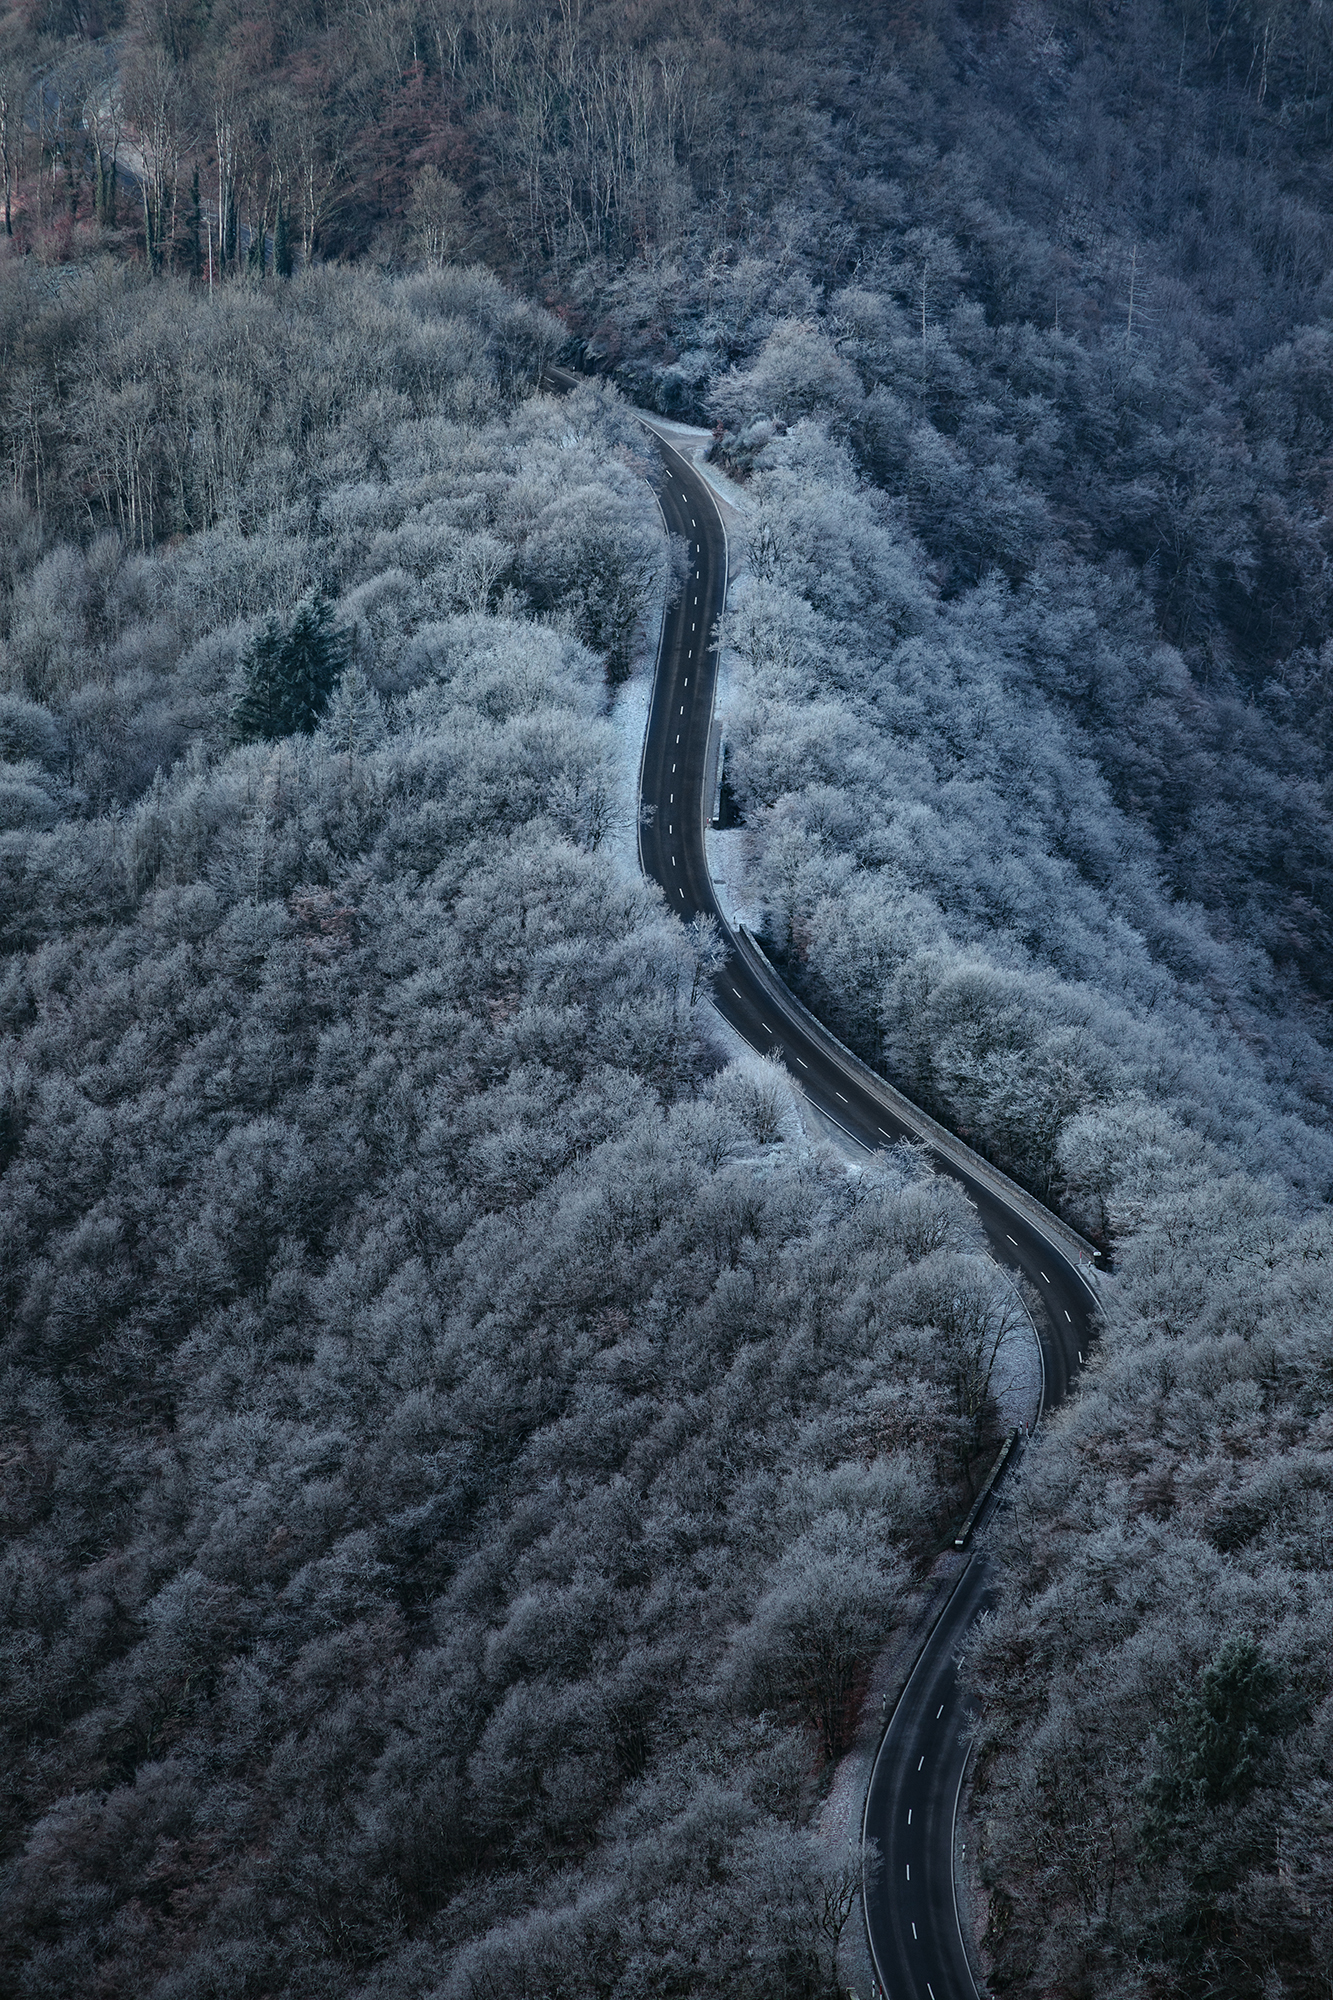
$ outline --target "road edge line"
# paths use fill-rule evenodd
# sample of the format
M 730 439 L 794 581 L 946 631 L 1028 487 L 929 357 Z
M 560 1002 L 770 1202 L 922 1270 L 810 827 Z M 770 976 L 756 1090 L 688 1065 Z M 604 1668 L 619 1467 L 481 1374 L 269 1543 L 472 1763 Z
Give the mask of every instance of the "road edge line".
M 860 1845 L 861 1867 L 861 1905 L 866 1941 L 874 1974 L 881 1993 L 887 1995 L 888 1987 L 876 1954 L 870 1929 L 866 1885 L 866 1853 L 869 1806 L 885 1744 L 904 1700 L 921 1665 L 929 1643 L 974 1563 L 980 1559 L 979 1551 L 974 1549 L 967 1554 L 957 1575 L 934 1612 L 926 1614 L 924 1627 L 918 1626 L 920 1637 L 909 1668 L 890 1711 L 886 1716 L 870 1771 L 863 1800 Z
M 962 1925 L 958 1896 L 959 1859 L 957 1849 L 958 1817 L 961 1794 L 975 1747 L 974 1740 L 969 1742 L 956 1787 L 951 1820 L 951 1885 L 955 1918 L 961 1947 L 976 2000 L 982 2000 L 982 1992 L 977 1982 L 967 1938 Z

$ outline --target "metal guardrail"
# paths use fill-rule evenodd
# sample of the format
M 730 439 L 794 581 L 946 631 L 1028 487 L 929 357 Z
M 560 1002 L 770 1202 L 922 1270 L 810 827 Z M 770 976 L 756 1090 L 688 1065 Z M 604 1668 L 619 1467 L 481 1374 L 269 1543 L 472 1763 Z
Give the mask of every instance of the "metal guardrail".
M 954 1548 L 959 1551 L 965 1547 L 990 1496 L 1016 1445 L 1019 1433 L 1016 1426 L 1008 1435 L 993 1465 L 964 1522 L 954 1539 Z
M 809 1031 L 831 1047 L 855 1073 L 860 1084 L 883 1103 L 886 1109 L 945 1161 L 967 1173 L 1024 1214 L 1028 1221 L 1058 1247 L 1074 1253 L 1085 1278 L 1097 1278 L 1096 1252 L 1091 1244 L 1020 1186 L 884 1079 L 836 1037 L 792 992 L 747 927 L 738 923 L 734 930 L 768 974 L 784 1004 L 797 1014 Z
M 725 743 L 720 719 L 715 715 L 711 723 L 706 757 L 703 796 L 708 805 L 707 824 L 716 827 L 720 819 L 721 795 L 724 773 Z

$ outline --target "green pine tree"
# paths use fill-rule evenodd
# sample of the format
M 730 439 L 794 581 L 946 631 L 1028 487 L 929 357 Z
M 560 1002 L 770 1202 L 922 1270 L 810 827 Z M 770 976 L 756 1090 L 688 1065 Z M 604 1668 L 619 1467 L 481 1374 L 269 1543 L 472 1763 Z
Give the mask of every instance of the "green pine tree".
M 350 647 L 346 632 L 332 625 L 332 605 L 315 591 L 300 601 L 286 631 L 275 616 L 270 616 L 245 651 L 242 660 L 242 688 L 233 710 L 233 730 L 240 741 L 273 740 L 293 733 L 312 734 L 328 704 L 333 689 L 347 662 Z
M 232 713 L 233 732 L 239 741 L 272 740 L 288 733 L 285 717 L 285 676 L 283 662 L 286 640 L 280 621 L 271 615 L 248 645 L 242 657 L 242 687 Z
M 284 681 L 284 711 L 287 732 L 312 733 L 323 714 L 335 684 L 349 657 L 347 633 L 331 625 L 332 607 L 327 600 L 312 591 L 297 605 L 284 647 L 282 666 Z
M 1300 1709 L 1276 1665 L 1247 1633 L 1229 1639 L 1201 1676 L 1198 1689 L 1184 1697 L 1173 1721 L 1159 1732 L 1160 1768 L 1145 1787 L 1148 1808 L 1143 1828 L 1145 1849 L 1155 1857 L 1190 1840 L 1190 1829 L 1201 1813 L 1241 1803 L 1256 1786 L 1264 1760 L 1274 1745 L 1294 1724 Z

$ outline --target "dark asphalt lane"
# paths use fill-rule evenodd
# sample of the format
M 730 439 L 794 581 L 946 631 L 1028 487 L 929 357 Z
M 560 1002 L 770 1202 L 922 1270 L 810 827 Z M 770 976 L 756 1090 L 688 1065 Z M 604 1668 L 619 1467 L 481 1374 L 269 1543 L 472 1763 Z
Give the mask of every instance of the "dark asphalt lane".
M 976 1989 L 961 1934 L 955 1897 L 954 1823 L 969 1750 L 966 1698 L 954 1663 L 971 1625 L 990 1600 L 986 1557 L 974 1552 L 931 1633 L 881 1743 L 866 1802 L 865 1835 L 878 1862 L 866 1875 L 865 1915 L 875 1972 L 893 2000 L 974 2000 Z M 704 784 L 717 669 L 716 638 L 728 584 L 725 530 L 705 480 L 656 432 L 662 470 L 656 485 L 666 524 L 690 547 L 689 580 L 665 622 L 642 765 L 639 841 L 642 865 L 683 920 L 709 913 L 725 925 L 707 870 L 704 830 L 712 802 Z M 752 1047 L 779 1055 L 812 1104 L 868 1152 L 916 1136 L 877 1095 L 873 1081 L 811 1023 L 746 937 L 732 934 L 730 959 L 713 986 L 719 1011 Z M 1046 1405 L 1062 1400 L 1094 1333 L 1095 1298 L 1073 1252 L 988 1183 L 941 1156 L 936 1165 L 961 1183 L 974 1205 L 996 1262 L 1027 1281 L 1046 1310 L 1036 1316 L 1043 1349 Z
M 919 1135 L 894 1116 L 870 1073 L 838 1047 L 801 1008 L 747 937 L 729 932 L 709 879 L 704 842 L 706 765 L 716 682 L 717 632 L 727 592 L 727 534 L 705 479 L 655 431 L 661 466 L 656 486 L 666 524 L 690 549 L 689 581 L 666 616 L 642 762 L 639 840 L 642 865 L 684 921 L 702 912 L 717 918 L 732 945 L 728 962 L 713 984 L 720 1012 L 753 1048 L 778 1055 L 815 1107 L 868 1152 Z M 968 1753 L 968 1714 L 954 1661 L 970 1627 L 990 1599 L 986 1557 L 974 1552 L 933 1628 L 882 1740 L 867 1795 L 864 1831 L 879 1860 L 866 1879 L 866 1924 L 876 1976 L 892 2000 L 975 2000 L 976 1989 L 960 1932 L 954 1882 L 954 1820 Z M 1045 1311 L 1038 1313 L 1048 1407 L 1063 1398 L 1094 1333 L 1095 1295 L 1080 1270 L 1077 1252 L 987 1181 L 941 1153 L 935 1163 L 961 1183 L 974 1204 L 996 1262 L 1029 1283 Z M 577 378 L 552 370 L 568 386 Z
M 874 1963 L 892 1999 L 919 1994 L 922 2000 L 942 2000 L 954 1995 L 974 2000 L 976 1991 L 962 1939 L 955 1893 L 955 1812 L 970 1749 L 965 1724 L 965 1701 L 955 1663 L 960 1642 L 991 1600 L 985 1557 L 978 1553 L 960 1577 L 906 1685 L 876 1759 L 869 1790 L 864 1832 L 875 1849 L 866 1868 L 866 1918 Z

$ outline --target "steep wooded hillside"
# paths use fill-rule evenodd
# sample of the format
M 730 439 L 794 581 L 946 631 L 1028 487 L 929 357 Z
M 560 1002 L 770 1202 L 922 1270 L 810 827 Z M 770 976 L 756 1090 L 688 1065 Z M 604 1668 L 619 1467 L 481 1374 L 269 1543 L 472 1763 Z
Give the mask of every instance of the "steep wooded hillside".
M 717 1069 L 698 1033 L 692 946 L 609 864 L 605 704 L 666 565 L 625 418 L 607 394 L 556 411 L 523 393 L 558 346 L 662 410 L 704 418 L 753 505 L 748 580 L 732 606 L 731 778 L 771 948 L 839 1032 L 1115 1252 L 1102 1358 L 1021 1484 L 1002 1610 L 977 1647 L 979 1839 L 997 1984 L 1109 1996 L 1325 1994 L 1329 1976 L 1327 1397 L 1333 710 L 1329 632 L 1333 59 L 1323 12 L 1239 4 L 795 6 L 73 4 L 24 0 L 0 24 L 3 903 L 8 1031 L 6 1332 L 14 1366 L 10 1905 L 15 1992 L 820 1992 L 846 1888 L 808 1841 L 809 1809 L 856 1680 L 974 1447 L 948 1346 L 994 1330 L 964 1218 L 906 1163 L 860 1191 L 783 1150 L 780 1079 Z
M 531 393 L 551 329 L 477 272 L 395 282 L 326 270 L 271 295 L 67 272 L 56 289 L 13 268 L 0 275 L 5 341 L 53 385 L 41 452 L 49 506 L 10 500 L 0 612 L 0 1187 L 3 1191 L 0 1981 L 21 1997 L 659 1992 L 824 1994 L 853 1901 L 856 1865 L 812 1836 L 822 1775 L 853 1724 L 862 1663 L 911 1607 L 911 1584 L 995 1433 L 987 1381 L 1014 1304 L 983 1257 L 966 1203 L 907 1154 L 858 1177 L 800 1143 L 783 1074 L 762 1061 L 725 1063 L 700 1030 L 698 944 L 610 851 L 620 786 L 608 691 L 670 564 L 636 438 L 614 394 L 590 387 L 559 403 Z

